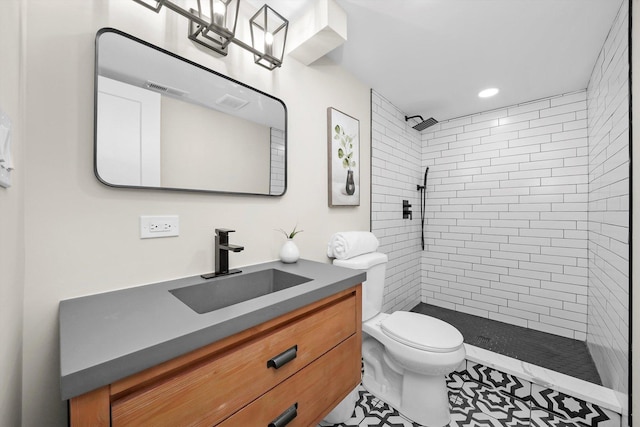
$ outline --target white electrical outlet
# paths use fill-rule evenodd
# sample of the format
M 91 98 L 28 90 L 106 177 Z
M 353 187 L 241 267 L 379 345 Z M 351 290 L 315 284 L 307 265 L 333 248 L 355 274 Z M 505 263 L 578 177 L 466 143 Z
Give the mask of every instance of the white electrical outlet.
M 140 216 L 140 238 L 144 239 L 147 238 L 155 238 L 177 236 L 179 235 L 179 216 L 175 215 L 168 216 Z

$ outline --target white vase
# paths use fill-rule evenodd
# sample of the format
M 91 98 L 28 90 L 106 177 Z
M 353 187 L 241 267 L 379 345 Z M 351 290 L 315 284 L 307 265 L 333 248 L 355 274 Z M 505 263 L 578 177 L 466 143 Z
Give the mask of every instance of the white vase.
M 279 253 L 280 260 L 285 263 L 294 263 L 298 260 L 300 255 L 298 247 L 292 239 L 288 239 L 282 246 Z

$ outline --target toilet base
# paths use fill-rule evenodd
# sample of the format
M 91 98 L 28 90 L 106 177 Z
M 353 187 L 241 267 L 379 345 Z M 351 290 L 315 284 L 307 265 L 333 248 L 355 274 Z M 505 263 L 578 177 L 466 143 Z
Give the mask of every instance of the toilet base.
M 358 399 L 358 387 L 356 387 L 328 414 L 325 417 L 322 421 L 325 423 L 334 425 L 335 424 L 346 423 L 350 419 L 354 412 L 355 407 Z
M 364 375 L 363 382 L 364 388 L 372 394 L 395 408 L 404 416 L 421 425 L 429 427 L 440 427 L 450 424 L 450 411 L 448 397 L 448 391 L 446 387 L 446 380 L 444 376 L 431 376 L 411 375 L 401 377 L 402 384 L 388 385 L 379 383 L 371 376 Z
M 432 427 L 441 427 L 449 424 L 450 420 L 450 412 L 448 395 L 448 391 L 446 385 L 445 375 L 429 376 L 415 374 L 403 376 L 403 383 L 402 400 L 399 411 L 415 422 L 422 425 Z
M 374 339 L 368 338 L 363 341 L 363 355 L 364 365 L 363 386 L 369 392 L 398 410 L 404 416 L 421 425 L 431 427 L 441 427 L 447 425 L 450 421 L 450 413 L 445 374 L 431 375 L 425 375 L 404 370 L 386 353 L 383 345 Z

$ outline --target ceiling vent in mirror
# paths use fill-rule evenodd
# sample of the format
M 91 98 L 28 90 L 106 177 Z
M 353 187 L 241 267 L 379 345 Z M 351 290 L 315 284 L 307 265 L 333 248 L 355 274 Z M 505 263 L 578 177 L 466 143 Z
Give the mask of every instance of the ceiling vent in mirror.
M 249 101 L 227 94 L 226 94 L 220 98 L 216 101 L 216 104 L 220 105 L 227 108 L 235 110 L 239 110 L 240 109 L 249 103 Z
M 184 96 L 188 95 L 188 92 L 157 83 L 149 80 L 146 81 L 146 87 L 150 89 L 158 92 L 176 96 Z

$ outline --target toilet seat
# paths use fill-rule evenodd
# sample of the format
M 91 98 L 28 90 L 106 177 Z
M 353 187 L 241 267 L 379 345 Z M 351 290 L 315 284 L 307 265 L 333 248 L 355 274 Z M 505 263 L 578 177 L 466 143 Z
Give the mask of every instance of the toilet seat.
M 380 324 L 381 330 L 389 337 L 401 343 L 416 349 L 438 353 L 442 353 L 451 352 L 459 348 L 463 343 L 463 336 L 455 327 L 441 320 L 417 313 L 402 311 L 397 311 L 386 317 Z

